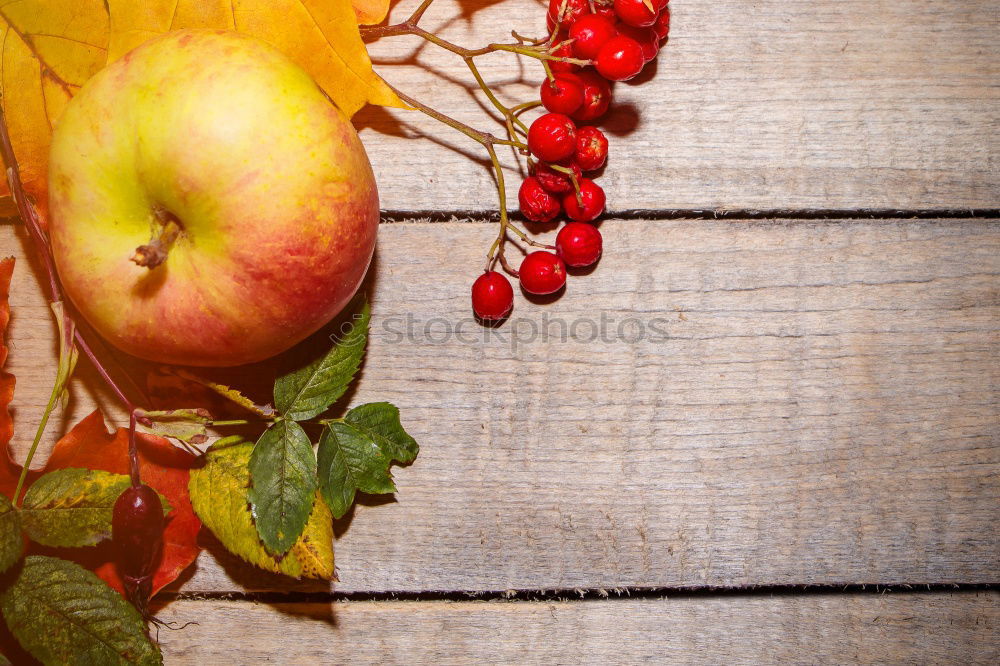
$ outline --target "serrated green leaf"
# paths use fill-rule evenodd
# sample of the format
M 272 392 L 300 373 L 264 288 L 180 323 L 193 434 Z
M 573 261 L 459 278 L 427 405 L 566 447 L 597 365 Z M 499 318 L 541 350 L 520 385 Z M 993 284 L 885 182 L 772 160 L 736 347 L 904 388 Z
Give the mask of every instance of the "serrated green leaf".
M 370 308 L 366 301 L 359 314 L 355 314 L 353 322 L 340 339 L 325 355 L 305 367 L 278 378 L 274 386 L 275 408 L 287 418 L 298 421 L 309 419 L 323 412 L 344 394 L 361 363 L 367 342 Z
M 387 402 L 363 404 L 352 409 L 345 415 L 344 421 L 373 439 L 387 456 L 402 463 L 410 463 L 415 459 L 419 451 L 417 443 L 402 427 L 398 408 Z
M 0 495 L 0 572 L 4 572 L 21 559 L 24 549 L 24 544 L 19 513 L 5 496 Z
M 353 503 L 356 491 L 378 494 L 396 492 L 388 467 L 392 461 L 411 462 L 418 453 L 418 445 L 401 426 L 398 409 L 389 403 L 369 403 L 350 410 L 343 420 L 329 423 L 322 433 L 317 454 L 320 491 L 336 518 L 343 516 Z
M 302 535 L 284 557 L 272 556 L 262 545 L 249 509 L 248 489 L 250 481 L 248 466 L 253 444 L 238 437 L 221 439 L 205 454 L 205 465 L 191 471 L 189 490 L 192 504 L 197 515 L 227 549 L 247 562 L 266 570 L 294 577 L 308 577 L 329 580 L 334 578 L 334 559 L 332 517 L 329 509 L 318 493 L 315 494 L 314 505 Z
M 22 526 L 31 539 L 42 545 L 57 547 L 75 547 L 92 546 L 111 536 L 111 520 L 115 501 L 130 483 L 129 476 L 104 471 L 78 468 L 63 468 L 48 473 L 36 480 L 24 496 L 21 511 Z M 170 505 L 161 494 L 165 515 L 170 512 Z
M 316 460 L 309 437 L 297 422 L 286 420 L 279 420 L 267 429 L 255 444 L 249 463 L 251 486 L 248 496 L 259 536 L 267 549 L 277 555 L 283 555 L 296 543 L 306 524 L 313 506 L 317 486 L 316 473 Z
M 74 562 L 46 556 L 28 556 L 13 584 L 0 595 L 0 609 L 9 628 L 20 644 L 35 657 L 46 664 L 162 664 L 158 648 L 147 637 L 145 624 L 138 611 L 94 574 Z
M 146 411 L 141 409 L 136 409 L 137 424 L 142 431 L 160 436 L 173 438 L 194 446 L 202 445 L 208 440 L 207 424 L 212 421 L 212 416 L 207 410 L 200 408 L 187 408 L 183 409 Z

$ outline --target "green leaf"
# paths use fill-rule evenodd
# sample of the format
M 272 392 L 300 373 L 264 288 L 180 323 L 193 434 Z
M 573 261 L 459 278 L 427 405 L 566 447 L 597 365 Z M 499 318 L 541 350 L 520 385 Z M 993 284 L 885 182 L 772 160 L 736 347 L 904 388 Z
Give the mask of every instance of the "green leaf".
M 298 421 L 309 419 L 323 412 L 344 394 L 360 365 L 366 347 L 371 308 L 365 301 L 360 313 L 354 315 L 354 320 L 350 327 L 325 356 L 302 368 L 279 378 L 275 383 L 274 390 L 275 405 L 278 411 L 290 419 Z
M 398 408 L 388 402 L 380 402 L 360 405 L 350 410 L 344 417 L 345 422 L 368 436 L 377 443 L 384 453 L 394 460 L 404 463 L 410 463 L 415 459 L 419 451 L 417 443 L 402 427 Z
M 188 408 L 184 409 L 149 411 L 141 409 L 136 409 L 137 424 L 142 431 L 160 436 L 173 438 L 194 446 L 204 444 L 208 439 L 207 425 L 212 421 L 212 416 L 207 410 L 200 408 Z
M 315 494 L 313 508 L 303 533 L 285 556 L 279 557 L 270 554 L 262 545 L 249 509 L 248 489 L 250 481 L 248 466 L 253 444 L 236 436 L 219 440 L 205 453 L 205 465 L 190 472 L 189 493 L 194 510 L 202 522 L 228 550 L 248 562 L 269 571 L 295 577 L 308 577 L 329 580 L 334 578 L 334 559 L 332 517 L 329 509 L 318 493 Z
M 317 486 L 316 475 L 316 460 L 309 437 L 297 422 L 282 419 L 270 426 L 257 441 L 249 460 L 249 468 L 252 484 L 248 495 L 259 535 L 270 552 L 281 556 L 292 547 L 302 533 L 311 512 Z
M 75 563 L 53 557 L 28 556 L 15 582 L 0 595 L 0 609 L 9 628 L 20 644 L 35 657 L 46 664 L 161 664 L 162 659 L 158 649 L 147 637 L 145 624 L 138 611 L 94 574 Z
M 354 500 L 356 490 L 377 494 L 396 492 L 388 467 L 393 460 L 406 463 L 415 459 L 419 449 L 414 439 L 405 432 L 400 422 L 398 408 L 385 402 L 365 404 L 350 410 L 342 421 L 331 421 L 322 433 L 318 450 L 318 470 L 320 490 L 335 517 L 339 518 L 347 512 Z
M 24 549 L 24 544 L 19 513 L 5 496 L 0 495 L 0 572 L 6 571 L 20 559 Z
M 92 546 L 111 536 L 111 520 L 115 501 L 130 483 L 129 476 L 102 471 L 77 468 L 66 468 L 52 471 L 39 478 L 25 494 L 21 511 L 21 517 L 24 529 L 34 541 L 45 546 L 62 547 L 75 547 Z M 170 505 L 161 494 L 165 515 L 170 512 Z

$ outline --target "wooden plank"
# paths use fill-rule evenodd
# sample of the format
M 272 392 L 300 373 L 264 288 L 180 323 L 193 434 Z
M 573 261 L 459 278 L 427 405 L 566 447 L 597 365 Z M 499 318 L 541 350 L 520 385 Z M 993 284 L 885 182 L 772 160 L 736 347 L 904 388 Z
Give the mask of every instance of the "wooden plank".
M 591 275 L 572 278 L 565 296 L 548 305 L 529 303 L 518 293 L 514 318 L 499 330 L 481 329 L 470 318 L 467 290 L 495 228 L 484 223 L 384 224 L 370 286 L 374 315 L 371 348 L 351 403 L 388 399 L 401 407 L 404 423 L 423 446 L 417 464 L 397 470 L 398 502 L 367 501 L 337 525 L 340 590 L 476 590 L 789 584 L 995 582 L 1000 574 L 1000 334 L 1000 226 L 993 222 L 932 220 L 825 223 L 612 220 L 603 225 L 607 253 Z M 48 314 L 22 266 L 12 296 L 15 319 L 10 366 L 18 376 L 17 456 L 24 456 L 33 418 L 45 400 L 52 359 Z M 288 583 L 242 566 L 211 543 L 184 590 L 285 589 Z M 85 391 L 74 404 L 71 422 L 92 408 Z M 8 226 L 0 247 L 21 253 Z M 607 342 L 597 336 L 603 316 Z M 267 366 L 248 374 L 267 377 Z
M 537 664 L 602 663 L 934 663 L 995 664 L 1000 657 L 997 638 L 1000 595 L 986 592 L 712 597 L 562 602 L 345 602 L 329 604 L 258 604 L 235 601 L 176 601 L 157 614 L 170 622 L 200 621 L 182 630 L 159 633 L 166 664 L 232 663 L 302 663 L 339 662 L 385 664 L 433 663 L 438 664 L 499 663 Z
M 641 85 L 619 84 L 614 94 L 622 109 L 606 121 L 612 139 L 610 163 L 599 181 L 608 191 L 609 209 L 952 208 L 999 207 L 1000 179 L 997 160 L 1000 131 L 1000 43 L 996 40 L 997 8 L 990 0 L 938 3 L 904 0 L 888 3 L 863 0 L 685 0 L 672 3 L 672 36 L 651 76 L 643 75 Z M 417 113 L 371 108 L 355 117 L 377 173 L 383 208 L 397 210 L 496 210 L 496 194 L 485 153 L 471 140 Z M 503 131 L 473 99 L 474 82 L 460 58 L 408 36 L 371 43 L 377 70 L 390 82 L 465 122 L 496 132 Z M 508 39 L 511 28 L 530 34 L 543 32 L 544 10 L 535 0 L 481 1 L 437 0 L 426 15 L 425 26 L 462 45 L 475 46 Z M 510 55 L 493 55 L 480 59 L 485 79 L 500 86 L 502 99 L 510 103 L 536 99 L 542 69 L 531 61 L 519 68 Z M 395 5 L 393 18 L 402 20 L 417 3 L 413 0 Z M 512 171 L 510 203 L 515 206 L 520 175 Z M 504 159 L 513 170 L 514 159 L 505 152 Z

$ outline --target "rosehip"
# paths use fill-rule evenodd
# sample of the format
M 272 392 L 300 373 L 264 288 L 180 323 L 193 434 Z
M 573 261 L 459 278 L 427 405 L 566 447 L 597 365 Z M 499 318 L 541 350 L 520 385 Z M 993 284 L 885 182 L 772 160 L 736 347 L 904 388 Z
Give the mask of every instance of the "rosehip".
M 519 269 L 519 274 L 521 286 L 526 292 L 537 295 L 551 294 L 563 287 L 566 281 L 566 269 L 564 261 L 555 254 L 547 251 L 535 251 L 525 257 Z
M 607 79 L 615 81 L 626 81 L 636 76 L 642 69 L 645 62 L 641 45 L 633 38 L 623 35 L 618 35 L 603 45 L 594 64 L 598 72 Z
M 152 576 L 157 568 L 162 548 L 162 542 L 165 519 L 161 501 L 155 490 L 145 484 L 135 487 L 131 486 L 121 493 L 114 504 L 112 518 L 112 541 L 117 569 L 121 575 L 130 598 L 140 603 L 147 602 L 151 592 Z
M 532 175 L 536 178 L 545 190 L 554 194 L 563 194 L 573 190 L 573 184 L 569 175 L 553 168 L 548 163 L 538 162 L 534 166 Z M 574 163 L 568 165 L 578 180 L 583 177 L 580 166 Z M 562 164 L 558 166 L 567 166 Z
M 652 28 L 659 38 L 661 40 L 665 39 L 668 35 L 670 26 L 670 9 L 665 7 L 659 15 L 656 22 L 652 27 Z
M 542 83 L 540 90 L 540 98 L 547 111 L 569 115 L 578 110 L 583 105 L 583 89 L 581 83 L 563 76 L 557 76 L 551 81 L 547 79 Z
M 572 156 L 576 148 L 575 124 L 567 115 L 556 113 L 547 113 L 537 118 L 529 128 L 527 141 L 530 151 L 541 160 L 548 162 L 558 162 Z
M 575 72 L 580 69 L 580 65 L 572 63 L 556 60 L 547 60 L 550 68 L 554 73 L 570 73 Z M 565 43 L 552 51 L 552 55 L 559 57 L 563 57 L 570 58 L 574 57 L 571 43 Z
M 569 37 L 574 40 L 572 44 L 573 52 L 577 58 L 588 60 L 596 58 L 601 46 L 618 33 L 613 21 L 599 15 L 592 14 L 580 17 L 570 28 Z
M 602 167 L 605 163 L 607 158 L 609 143 L 603 132 L 592 126 L 582 126 L 577 129 L 577 145 L 574 163 L 584 171 L 593 171 Z
M 508 279 L 501 273 L 494 271 L 487 271 L 477 278 L 472 287 L 472 306 L 475 314 L 480 318 L 486 320 L 501 320 L 511 312 L 513 304 L 513 289 Z
M 653 28 L 638 28 L 627 25 L 620 25 L 620 33 L 637 41 L 642 49 L 643 58 L 644 62 L 649 62 L 655 58 L 659 50 L 659 38 Z
M 537 178 L 530 176 L 523 181 L 518 193 L 520 211 L 527 219 L 537 222 L 547 222 L 553 219 L 560 211 L 560 204 L 558 199 L 544 189 Z
M 547 16 L 547 22 L 550 31 L 557 26 L 562 29 L 569 29 L 578 18 L 591 12 L 588 0 L 565 0 L 565 9 L 563 5 L 564 0 L 550 0 Z M 560 21 L 560 12 L 563 12 Z
M 606 199 L 603 189 L 589 178 L 584 178 L 579 181 L 580 193 L 580 201 L 577 200 L 576 192 L 567 193 L 563 199 L 563 206 L 568 216 L 573 220 L 581 222 L 589 222 L 597 218 L 604 210 Z
M 598 229 L 592 225 L 582 222 L 570 222 L 563 227 L 558 234 L 555 243 L 558 255 L 563 259 L 567 266 L 574 267 L 584 267 L 595 263 L 602 253 L 602 237 Z
M 581 122 L 590 122 L 598 119 L 606 113 L 611 101 L 611 89 L 608 81 L 592 70 L 586 68 L 575 75 L 583 86 L 584 103 L 572 116 L 574 120 Z
M 637 27 L 648 27 L 655 23 L 658 14 L 655 3 L 652 11 L 643 0 L 614 0 L 614 8 L 615 12 L 621 21 L 627 24 Z

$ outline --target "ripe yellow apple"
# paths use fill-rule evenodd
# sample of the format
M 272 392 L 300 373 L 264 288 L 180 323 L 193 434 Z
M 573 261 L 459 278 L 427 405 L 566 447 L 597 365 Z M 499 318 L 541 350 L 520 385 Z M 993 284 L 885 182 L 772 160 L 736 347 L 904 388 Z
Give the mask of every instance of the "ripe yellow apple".
M 334 317 L 356 292 L 372 257 L 378 223 L 378 197 L 371 165 L 352 125 L 303 70 L 266 43 L 231 32 L 189 30 L 168 33 L 142 45 L 89 80 L 64 110 L 53 133 L 49 171 L 50 236 L 57 269 L 69 298 L 90 324 L 114 345 L 138 357 L 169 363 L 212 366 L 236 365 L 267 358 L 297 343 Z

